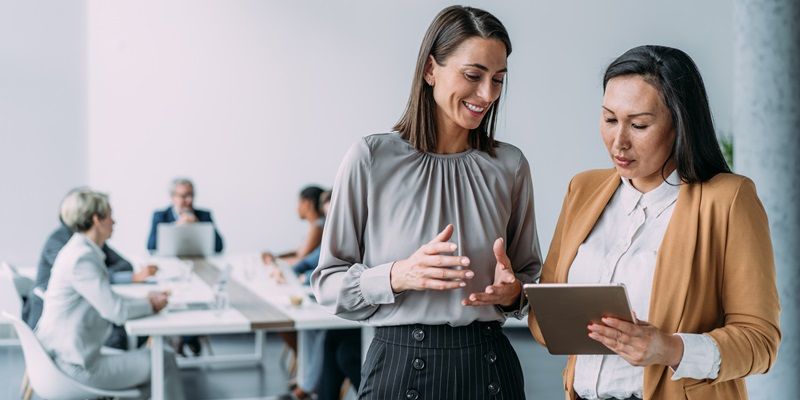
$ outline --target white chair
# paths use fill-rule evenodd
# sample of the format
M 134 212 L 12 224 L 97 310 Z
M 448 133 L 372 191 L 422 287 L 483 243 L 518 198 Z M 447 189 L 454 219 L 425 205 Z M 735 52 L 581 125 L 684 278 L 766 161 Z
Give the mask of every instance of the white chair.
M 8 312 L 9 314 L 20 317 L 22 309 L 22 300 L 14 282 L 14 272 L 9 264 L 5 262 L 0 262 L 0 311 Z M 9 327 L 0 321 L 0 346 L 7 345 L 15 346 L 20 344 L 13 336 L 13 330 L 4 331 Z M 10 339 L 7 335 L 11 335 Z
M 32 390 L 39 396 L 49 400 L 75 400 L 100 397 L 136 398 L 141 396 L 141 392 L 137 389 L 119 390 L 105 390 L 89 387 L 74 380 L 61 371 L 49 356 L 32 331 L 21 319 L 6 312 L 2 312 L 2 316 L 14 326 L 22 348 Z

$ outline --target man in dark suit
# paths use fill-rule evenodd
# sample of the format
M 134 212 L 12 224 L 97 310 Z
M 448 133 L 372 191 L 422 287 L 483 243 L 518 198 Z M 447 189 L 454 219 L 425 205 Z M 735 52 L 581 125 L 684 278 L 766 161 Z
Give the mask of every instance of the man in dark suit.
M 179 178 L 172 181 L 170 193 L 172 204 L 165 209 L 154 212 L 147 246 L 148 250 L 153 251 L 157 250 L 157 224 L 166 223 L 186 224 L 198 222 L 213 222 L 210 211 L 193 208 L 194 188 L 193 184 L 189 179 Z M 220 253 L 223 249 L 223 240 L 219 233 L 215 227 L 215 251 Z
M 162 210 L 154 211 L 147 247 L 152 252 L 157 251 L 157 225 L 163 223 L 188 224 L 199 222 L 213 222 L 210 211 L 198 209 L 193 207 L 194 191 L 194 186 L 191 180 L 184 178 L 177 178 L 172 181 L 170 192 L 172 205 Z M 198 336 L 185 336 L 171 344 L 179 355 L 185 355 L 183 348 L 185 344 L 195 355 L 199 355 L 201 348 Z M 215 251 L 220 253 L 223 249 L 223 240 L 215 226 Z

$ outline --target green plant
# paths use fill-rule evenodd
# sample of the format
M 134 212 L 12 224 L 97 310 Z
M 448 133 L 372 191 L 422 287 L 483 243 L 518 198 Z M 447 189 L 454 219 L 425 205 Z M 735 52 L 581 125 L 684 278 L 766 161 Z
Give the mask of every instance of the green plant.
M 733 170 L 734 166 L 734 145 L 733 136 L 725 134 L 721 134 L 718 139 L 719 139 L 720 148 L 727 163 L 730 169 Z

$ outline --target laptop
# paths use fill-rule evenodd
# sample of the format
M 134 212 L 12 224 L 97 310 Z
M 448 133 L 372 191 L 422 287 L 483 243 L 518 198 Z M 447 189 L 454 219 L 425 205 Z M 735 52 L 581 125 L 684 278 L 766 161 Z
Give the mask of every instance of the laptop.
M 214 245 L 215 237 L 213 224 L 209 222 L 198 222 L 184 225 L 162 223 L 157 225 L 157 250 L 156 254 L 160 256 L 208 256 L 214 254 Z

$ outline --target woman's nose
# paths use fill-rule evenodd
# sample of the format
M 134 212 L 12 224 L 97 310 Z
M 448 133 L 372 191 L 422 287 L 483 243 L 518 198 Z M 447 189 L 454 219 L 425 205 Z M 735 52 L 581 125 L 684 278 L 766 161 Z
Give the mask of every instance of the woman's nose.
M 620 123 L 615 134 L 614 144 L 614 148 L 618 150 L 625 150 L 630 148 L 630 138 L 628 130 Z

